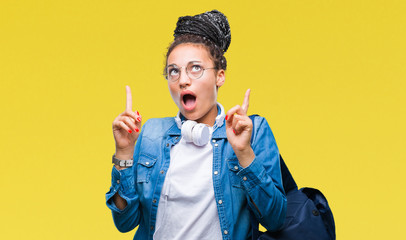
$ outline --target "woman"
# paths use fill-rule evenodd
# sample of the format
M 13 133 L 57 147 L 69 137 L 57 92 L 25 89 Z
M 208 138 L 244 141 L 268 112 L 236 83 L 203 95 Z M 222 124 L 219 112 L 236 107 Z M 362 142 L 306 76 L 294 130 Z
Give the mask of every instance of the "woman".
M 127 109 L 113 121 L 113 131 L 116 144 L 116 152 L 113 157 L 112 186 L 106 195 L 107 205 L 111 209 L 116 227 L 123 233 L 139 227 L 134 239 L 249 239 L 251 235 L 250 214 L 254 215 L 263 226 L 270 230 L 278 229 L 283 222 L 286 210 L 286 202 L 281 179 L 278 150 L 272 133 L 265 119 L 258 116 L 247 117 L 250 90 L 247 91 L 242 105 L 233 107 L 226 113 L 217 100 L 218 89 L 224 84 L 227 64 L 224 55 L 231 41 L 230 28 L 226 17 L 221 12 L 215 10 L 198 15 L 179 18 L 175 32 L 175 39 L 168 49 L 164 74 L 173 100 L 179 109 L 178 116 L 159 119 L 150 119 L 143 125 L 141 133 L 141 117 L 139 113 L 132 110 L 130 90 L 127 86 Z

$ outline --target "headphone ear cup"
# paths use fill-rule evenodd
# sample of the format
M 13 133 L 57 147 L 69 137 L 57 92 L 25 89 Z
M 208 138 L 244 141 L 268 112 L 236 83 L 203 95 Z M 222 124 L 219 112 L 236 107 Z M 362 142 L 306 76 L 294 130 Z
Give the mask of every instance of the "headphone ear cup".
M 183 138 L 184 138 L 186 142 L 191 142 L 193 141 L 193 137 L 192 133 L 193 127 L 198 123 L 196 122 L 191 120 L 187 120 L 182 124 L 181 133 Z
M 192 135 L 193 143 L 198 146 L 203 146 L 209 142 L 211 136 L 210 135 L 210 131 L 208 127 L 204 124 L 200 124 L 202 123 L 195 125 L 192 131 Z

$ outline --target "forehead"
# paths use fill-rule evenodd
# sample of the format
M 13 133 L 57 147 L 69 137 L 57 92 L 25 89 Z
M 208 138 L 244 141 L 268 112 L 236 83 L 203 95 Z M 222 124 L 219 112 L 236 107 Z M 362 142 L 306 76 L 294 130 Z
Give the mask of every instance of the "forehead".
M 201 44 L 185 43 L 184 43 L 175 47 L 172 51 L 168 57 L 168 65 L 175 64 L 181 66 L 187 65 L 188 63 L 193 61 L 197 61 L 208 64 L 212 61 L 209 53 L 205 46 Z

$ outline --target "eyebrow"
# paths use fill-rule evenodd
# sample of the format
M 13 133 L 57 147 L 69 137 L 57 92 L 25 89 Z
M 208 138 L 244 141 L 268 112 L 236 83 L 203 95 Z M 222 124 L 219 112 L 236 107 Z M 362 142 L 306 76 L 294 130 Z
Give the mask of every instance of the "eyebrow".
M 186 64 L 188 65 L 192 63 L 204 63 L 201 61 L 196 61 L 198 60 L 194 61 L 191 61 Z M 177 65 L 173 63 L 173 64 L 168 65 L 167 67 L 179 67 Z
M 175 67 L 176 66 L 177 68 L 177 65 L 175 64 L 171 64 L 166 67 Z

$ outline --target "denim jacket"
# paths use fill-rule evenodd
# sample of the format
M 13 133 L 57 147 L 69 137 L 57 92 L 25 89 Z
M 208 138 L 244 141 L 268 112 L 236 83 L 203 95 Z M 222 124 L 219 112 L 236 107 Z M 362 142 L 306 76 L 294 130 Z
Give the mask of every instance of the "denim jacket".
M 251 144 L 256 157 L 248 167 L 242 169 L 231 146 L 228 142 L 224 125 L 218 128 L 213 132 L 211 142 L 213 149 L 213 185 L 223 239 L 230 240 L 249 239 L 251 235 L 250 215 L 252 212 L 262 226 L 271 231 L 280 228 L 283 223 L 286 212 L 286 199 L 282 183 L 278 149 L 272 132 L 265 118 L 258 116 L 251 116 L 254 126 L 252 135 Z M 180 141 L 181 133 L 173 118 L 162 118 L 158 119 L 150 119 L 144 124 L 136 144 L 134 154 L 134 165 L 130 168 L 118 171 L 113 166 L 112 175 L 112 185 L 106 195 L 107 206 L 111 209 L 115 225 L 119 231 L 124 232 L 130 231 L 139 226 L 134 239 L 139 240 L 153 239 L 159 200 L 165 177 L 170 164 L 170 153 L 171 147 Z M 116 192 L 127 201 L 127 206 L 122 210 L 118 209 L 111 198 Z

